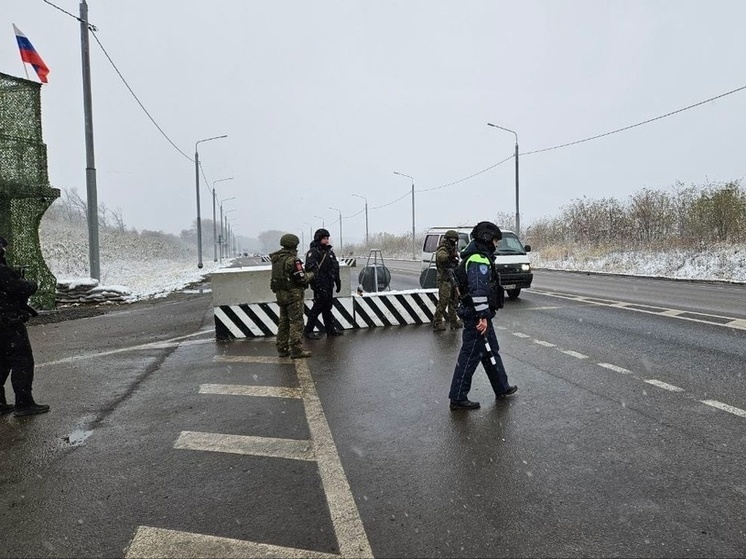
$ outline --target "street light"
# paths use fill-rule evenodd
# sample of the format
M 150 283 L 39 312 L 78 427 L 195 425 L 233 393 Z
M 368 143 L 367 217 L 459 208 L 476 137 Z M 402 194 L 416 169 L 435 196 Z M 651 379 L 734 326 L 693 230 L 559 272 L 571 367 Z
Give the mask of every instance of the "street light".
M 198 256 L 198 268 L 203 268 L 202 255 L 202 245 L 201 222 L 200 197 L 199 186 L 200 171 L 199 164 L 198 144 L 227 137 L 227 135 L 218 136 L 200 140 L 195 143 L 195 166 L 196 188 L 197 216 L 197 234 Z
M 416 254 L 415 231 L 415 209 L 414 182 L 414 178 L 408 175 L 398 172 L 394 172 L 394 174 L 406 177 L 411 179 L 411 191 L 412 213 L 412 246 L 413 260 L 417 260 Z
M 339 239 L 339 246 L 340 252 L 342 249 L 342 217 L 341 210 L 337 209 L 338 208 L 329 207 L 330 210 L 337 211 L 339 215 L 339 232 L 340 230 Z
M 228 220 L 229 229 L 228 240 L 229 238 L 228 244 L 234 257 L 236 254 L 236 249 L 235 230 L 239 228 L 237 227 L 234 228 L 233 223 L 238 221 L 239 217 L 234 217 Z
M 227 259 L 229 253 L 229 249 L 230 241 L 229 243 L 230 233 L 230 222 L 228 216 L 228 214 L 238 210 L 234 208 L 229 210 L 226 210 L 225 215 L 224 227 L 225 231 L 224 237 L 225 255 Z
M 225 242 L 225 228 L 223 210 L 223 202 L 236 199 L 236 197 L 230 197 L 220 201 L 220 216 L 221 224 L 220 247 L 220 259 L 222 263 L 223 254 L 224 250 L 223 249 Z
M 322 228 L 325 228 L 325 222 L 323 217 L 317 216 L 316 215 L 312 217 L 314 217 L 321 220 L 322 222 Z
M 516 233 L 520 239 L 520 226 L 519 199 L 519 149 L 518 136 L 516 132 L 510 129 L 490 123 L 486 125 L 509 132 L 515 135 L 515 198 L 516 210 L 515 219 Z
M 312 239 L 313 240 L 312 224 L 308 222 L 302 222 L 309 227 L 309 245 Z M 303 242 L 305 248 L 305 241 L 304 243 Z
M 217 247 L 218 245 L 217 233 L 216 216 L 216 193 L 215 184 L 219 182 L 233 180 L 233 176 L 228 178 L 220 179 L 213 182 L 212 194 L 213 226 L 214 253 L 214 262 L 218 261 Z
M 369 245 L 368 214 L 368 208 L 367 197 L 355 194 L 352 194 L 352 196 L 364 199 L 365 203 L 365 240 L 366 250 Z

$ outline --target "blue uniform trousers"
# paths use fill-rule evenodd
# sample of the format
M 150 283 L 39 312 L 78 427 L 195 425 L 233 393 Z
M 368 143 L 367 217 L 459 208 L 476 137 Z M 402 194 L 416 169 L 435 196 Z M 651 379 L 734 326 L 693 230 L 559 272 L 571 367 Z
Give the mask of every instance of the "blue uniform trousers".
M 495 394 L 499 395 L 507 391 L 510 387 L 505 369 L 499 353 L 499 346 L 491 319 L 487 319 L 488 328 L 484 336 L 475 329 L 479 319 L 464 319 L 464 328 L 462 334 L 462 344 L 454 371 L 449 397 L 450 401 L 462 401 L 467 399 L 471 386 L 472 378 L 477 366 L 481 362 L 487 374 L 490 383 Z M 484 340 L 488 341 L 495 361 L 494 365 L 490 360 Z

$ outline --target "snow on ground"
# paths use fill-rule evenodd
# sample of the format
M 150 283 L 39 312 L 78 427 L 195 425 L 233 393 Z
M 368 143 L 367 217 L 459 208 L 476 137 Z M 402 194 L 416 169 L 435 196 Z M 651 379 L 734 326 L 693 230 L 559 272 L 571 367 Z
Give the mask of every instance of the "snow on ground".
M 641 276 L 746 283 L 746 246 L 715 247 L 707 252 L 676 250 L 665 252 L 616 252 L 598 256 L 575 251 L 560 258 L 544 258 L 539 250 L 529 254 L 535 268 L 622 274 Z M 201 270 L 193 260 L 159 258 L 146 261 L 135 259 L 120 259 L 102 260 L 100 288 L 123 293 L 127 302 L 167 296 L 171 292 L 183 290 L 186 286 L 199 282 L 215 270 L 229 265 L 231 261 L 226 259 L 222 263 L 206 262 Z M 58 276 L 58 283 L 84 284 L 93 281 L 83 276 L 71 277 Z M 365 266 L 365 258 L 358 258 L 358 266 Z M 412 259 L 397 254 L 403 259 Z
M 714 246 L 706 252 L 678 249 L 665 252 L 648 252 L 644 251 L 614 252 L 602 255 L 587 254 L 580 251 L 575 251 L 560 258 L 544 258 L 540 251 L 530 253 L 532 264 L 536 268 L 622 274 L 641 276 L 696 280 L 721 281 L 739 283 L 746 283 L 746 245 Z

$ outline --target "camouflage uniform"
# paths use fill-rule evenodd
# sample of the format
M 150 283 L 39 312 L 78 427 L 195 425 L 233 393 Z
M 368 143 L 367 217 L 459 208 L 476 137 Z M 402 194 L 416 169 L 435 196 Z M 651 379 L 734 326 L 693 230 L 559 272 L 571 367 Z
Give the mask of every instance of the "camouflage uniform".
M 462 328 L 462 323 L 457 316 L 458 298 L 452 273 L 459 261 L 457 249 L 458 235 L 457 231 L 449 230 L 443 237 L 436 251 L 436 259 L 438 294 L 438 302 L 433 319 L 433 330 L 445 330 L 444 316 L 446 316 L 452 329 Z
M 286 234 L 281 239 L 282 249 L 269 255 L 273 266 L 273 283 L 276 270 L 280 270 L 283 277 L 279 284 L 270 286 L 275 293 L 280 313 L 276 342 L 276 346 L 279 356 L 297 358 L 310 357 L 311 353 L 304 350 L 302 343 L 304 328 L 304 291 L 315 276 L 311 273 L 296 274 L 297 247 L 300 241 L 296 235 Z

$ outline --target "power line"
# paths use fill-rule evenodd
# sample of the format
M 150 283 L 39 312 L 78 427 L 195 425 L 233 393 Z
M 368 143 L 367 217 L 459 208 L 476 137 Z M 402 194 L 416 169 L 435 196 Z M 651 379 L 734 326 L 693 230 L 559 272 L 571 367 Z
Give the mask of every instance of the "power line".
M 631 125 L 601 134 L 587 138 L 554 146 L 545 148 L 518 154 L 521 155 L 529 155 L 544 152 L 574 145 L 597 139 L 637 127 L 671 116 L 696 107 L 724 97 L 746 89 L 746 85 L 716 96 L 653 118 Z
M 96 33 L 92 31 L 92 35 L 118 75 L 138 104 L 158 130 L 175 149 L 183 156 L 190 161 L 193 162 L 194 160 L 181 150 L 168 136 L 147 110 L 130 86 L 113 61 L 97 36 Z
M 415 190 L 415 192 L 426 192 L 440 189 L 448 187 L 465 181 L 482 174 L 510 160 L 515 156 L 511 155 L 501 161 L 486 168 L 471 175 L 455 181 L 436 187 L 429 188 L 425 189 Z

